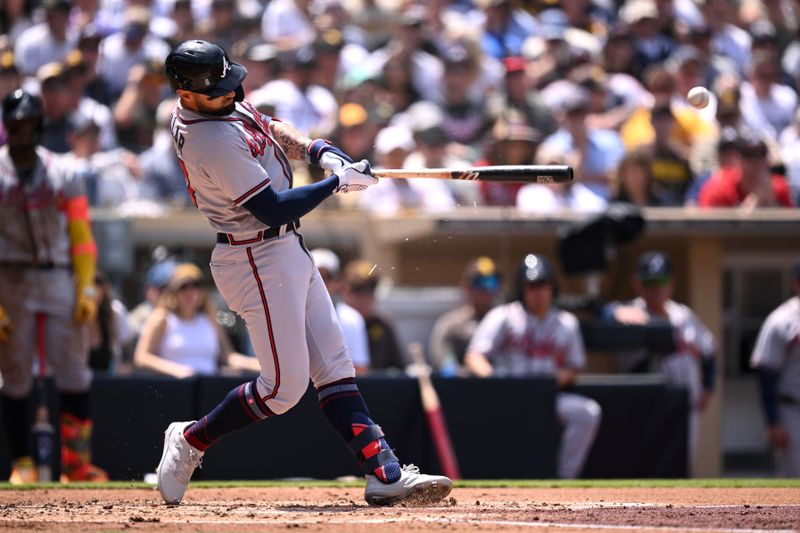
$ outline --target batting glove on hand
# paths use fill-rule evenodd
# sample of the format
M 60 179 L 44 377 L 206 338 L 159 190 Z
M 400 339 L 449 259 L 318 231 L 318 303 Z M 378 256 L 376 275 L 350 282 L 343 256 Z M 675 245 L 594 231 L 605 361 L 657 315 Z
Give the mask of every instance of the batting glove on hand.
M 341 150 L 333 145 L 328 141 L 324 139 L 316 139 L 309 144 L 307 151 L 307 161 L 333 173 L 337 173 L 344 167 L 354 162 L 351 158 Z
M 13 325 L 7 313 L 2 305 L 0 305 L 0 342 L 5 343 L 9 341 L 13 330 Z
M 76 298 L 76 303 L 74 313 L 75 320 L 80 323 L 87 323 L 95 318 L 97 310 L 97 305 L 95 297 L 95 292 L 93 287 L 87 287 L 77 293 Z
M 345 193 L 364 190 L 369 186 L 378 183 L 378 179 L 372 175 L 368 160 L 362 160 L 343 167 L 337 174 L 339 181 L 339 186 L 333 191 Z

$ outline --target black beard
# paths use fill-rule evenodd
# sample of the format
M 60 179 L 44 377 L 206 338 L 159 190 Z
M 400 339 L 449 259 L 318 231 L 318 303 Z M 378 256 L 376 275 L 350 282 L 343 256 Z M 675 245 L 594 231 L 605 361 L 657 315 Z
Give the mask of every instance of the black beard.
M 225 116 L 231 114 L 235 109 L 235 100 L 228 105 L 221 108 L 215 109 L 201 108 L 200 111 L 201 113 L 214 116 Z

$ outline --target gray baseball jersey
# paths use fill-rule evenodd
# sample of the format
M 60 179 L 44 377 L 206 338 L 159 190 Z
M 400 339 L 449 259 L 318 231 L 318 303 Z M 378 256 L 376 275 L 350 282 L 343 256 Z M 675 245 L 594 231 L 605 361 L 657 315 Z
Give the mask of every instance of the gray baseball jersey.
M 32 365 L 36 349 L 36 314 L 45 315 L 45 350 L 47 360 L 59 388 L 63 390 L 82 391 L 88 390 L 92 375 L 88 367 L 88 341 L 87 328 L 74 322 L 75 288 L 71 267 L 71 242 L 67 227 L 66 200 L 84 194 L 83 183 L 63 165 L 63 160 L 41 147 L 37 148 L 38 162 L 29 180 L 22 184 L 10 159 L 8 146 L 0 147 L 0 303 L 6 308 L 14 328 L 10 342 L 0 344 L 0 372 L 3 378 L 3 393 L 13 397 L 22 397 L 29 393 L 32 383 Z
M 778 388 L 778 394 L 788 397 L 800 402 L 800 297 L 795 296 L 785 302 L 770 313 L 761 328 L 750 360 L 752 367 L 763 367 L 772 369 L 779 373 Z
M 200 115 L 178 106 L 171 119 L 171 131 L 178 156 L 183 165 L 190 194 L 195 204 L 206 216 L 217 231 L 228 234 L 229 243 L 217 244 L 212 252 L 210 268 L 218 290 L 230 308 L 245 320 L 252 345 L 261 368 L 256 391 L 271 413 L 280 414 L 289 410 L 307 391 L 309 377 L 317 387 L 356 375 L 332 301 L 317 268 L 302 242 L 300 234 L 282 227 L 278 237 L 262 239 L 265 226 L 242 205 L 269 186 L 280 192 L 292 186 L 291 168 L 284 152 L 268 131 L 269 120 L 246 101 L 237 104 L 231 115 L 220 117 Z
M 480 323 L 470 343 L 468 352 L 477 351 L 486 355 L 499 375 L 522 376 L 542 375 L 549 376 L 555 375 L 557 369 L 562 368 L 582 369 L 585 365 L 586 357 L 578 322 L 575 316 L 568 312 L 554 308 L 542 319 L 538 319 L 526 311 L 520 302 L 516 301 L 493 308 Z

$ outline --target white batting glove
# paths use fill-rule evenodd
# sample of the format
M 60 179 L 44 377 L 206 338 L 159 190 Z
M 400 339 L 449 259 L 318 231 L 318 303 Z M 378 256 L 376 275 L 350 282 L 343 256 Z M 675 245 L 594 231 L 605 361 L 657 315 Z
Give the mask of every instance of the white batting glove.
M 333 173 L 337 173 L 346 165 L 353 163 L 353 161 L 348 155 L 325 139 L 315 139 L 310 143 L 306 153 L 306 158 L 309 163 L 313 164 Z
M 374 184 L 378 183 L 378 179 L 372 175 L 369 163 L 366 159 L 346 165 L 341 170 L 336 173 L 339 179 L 339 185 L 333 192 L 346 193 L 356 191 L 361 191 Z

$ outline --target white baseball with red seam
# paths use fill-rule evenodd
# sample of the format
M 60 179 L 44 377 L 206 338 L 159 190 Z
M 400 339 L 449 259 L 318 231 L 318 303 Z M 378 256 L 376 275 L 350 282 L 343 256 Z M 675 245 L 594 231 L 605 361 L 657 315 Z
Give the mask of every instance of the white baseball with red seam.
M 696 108 L 700 109 L 704 108 L 709 104 L 710 98 L 710 93 L 708 89 L 700 86 L 691 88 L 687 95 L 687 98 L 690 104 Z

